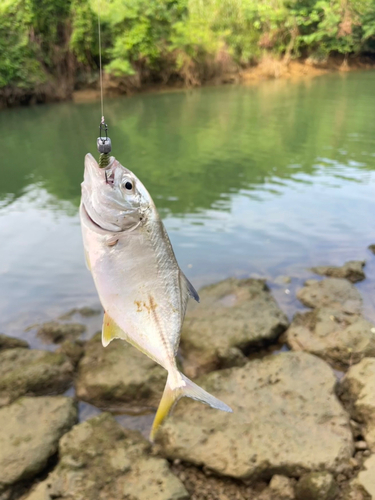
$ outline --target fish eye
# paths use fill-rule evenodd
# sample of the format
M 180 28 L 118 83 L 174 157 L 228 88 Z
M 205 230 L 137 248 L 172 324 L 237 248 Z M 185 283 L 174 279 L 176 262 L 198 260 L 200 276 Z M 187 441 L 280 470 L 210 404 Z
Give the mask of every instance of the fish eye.
M 128 180 L 124 181 L 122 185 L 124 189 L 129 190 L 127 191 L 131 191 L 133 188 L 133 183 Z

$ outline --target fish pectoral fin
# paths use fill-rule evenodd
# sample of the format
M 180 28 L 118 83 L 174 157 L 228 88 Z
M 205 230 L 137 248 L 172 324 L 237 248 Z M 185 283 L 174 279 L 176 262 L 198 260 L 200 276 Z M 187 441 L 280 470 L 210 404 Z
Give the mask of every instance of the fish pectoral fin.
M 185 289 L 190 297 L 194 298 L 198 303 L 200 300 L 198 293 L 182 271 L 180 269 L 180 282 L 182 289 Z
M 84 252 L 86 265 L 87 269 L 91 272 L 91 267 L 89 259 L 89 256 L 87 251 L 85 248 Z
M 180 372 L 181 382 L 179 386 L 172 388 L 170 383 L 171 378 L 169 373 L 166 385 L 151 429 L 150 440 L 153 442 L 158 429 L 169 414 L 177 402 L 182 397 L 188 397 L 206 404 L 213 408 L 228 412 L 232 412 L 231 408 L 223 402 L 216 398 L 190 380 Z
M 115 322 L 107 313 L 104 313 L 102 331 L 102 344 L 105 348 L 113 340 L 117 338 L 127 340 L 127 335 Z

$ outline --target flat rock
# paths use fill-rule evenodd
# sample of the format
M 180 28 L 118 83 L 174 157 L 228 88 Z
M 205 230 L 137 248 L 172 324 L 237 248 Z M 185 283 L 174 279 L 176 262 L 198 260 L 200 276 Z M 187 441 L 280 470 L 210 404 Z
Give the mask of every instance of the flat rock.
M 297 292 L 297 297 L 305 306 L 313 308 L 327 306 L 341 309 L 350 313 L 356 313 L 360 312 L 362 305 L 362 299 L 360 294 L 356 288 L 345 279 L 333 278 L 328 278 L 320 281 L 316 280 L 310 280 L 306 281 L 305 286 Z
M 356 500 L 358 498 L 362 500 L 373 499 L 375 498 L 375 455 L 371 455 L 364 463 L 363 466 L 363 470 L 360 471 L 357 477 L 351 483 L 351 487 L 354 492 L 365 493 L 366 496 L 352 496 L 348 498 L 353 498 Z
M 0 334 L 0 351 L 8 349 L 19 348 L 28 348 L 29 344 L 25 341 L 17 338 L 8 336 L 3 334 Z
M 305 472 L 324 469 L 333 473 L 340 464 L 349 460 L 354 450 L 348 415 L 341 406 L 334 392 L 336 379 L 332 370 L 323 360 L 306 353 L 287 352 L 248 362 L 245 366 L 210 373 L 199 380 L 199 384 L 232 407 L 234 413 L 230 414 L 211 409 L 199 403 L 184 399 L 178 405 L 174 413 L 160 430 L 156 437 L 161 452 L 171 459 L 178 459 L 198 465 L 203 465 L 220 474 L 245 479 L 269 478 L 276 473 L 288 476 L 299 476 Z
M 137 432 L 124 429 L 118 424 L 110 414 L 105 413 L 91 419 L 76 426 L 61 439 L 59 447 L 59 463 L 46 479 L 37 485 L 33 491 L 24 500 L 51 500 L 56 498 L 70 500 L 115 500 L 187 500 L 189 496 L 180 480 L 170 471 L 166 460 L 150 456 L 151 445 Z
M 181 348 L 184 360 L 184 369 L 188 376 L 195 377 L 197 373 L 203 373 L 221 367 L 240 366 L 247 360 L 242 353 L 253 346 L 258 346 L 275 341 L 278 337 L 288 326 L 288 319 L 278 306 L 264 281 L 257 279 L 249 279 L 239 280 L 230 278 L 200 290 L 200 304 L 191 301 L 183 326 L 181 338 Z
M 286 333 L 286 340 L 290 348 L 296 351 L 303 350 L 319 356 L 334 364 L 346 367 L 361 360 L 364 356 L 375 356 L 375 326 L 358 314 L 352 314 L 331 307 L 321 307 L 305 313 L 297 313 Z
M 342 266 L 323 266 L 313 267 L 312 271 L 317 274 L 330 277 L 346 279 L 353 283 L 358 282 L 364 280 L 366 276 L 363 271 L 363 267 L 365 266 L 365 261 L 349 261 Z
M 50 343 L 55 343 L 59 344 L 67 340 L 74 340 L 78 338 L 81 334 L 85 332 L 86 326 L 82 324 L 78 323 L 61 323 L 54 321 L 43 323 L 38 329 L 37 332 L 37 336 L 41 338 L 44 341 Z
M 73 374 L 73 366 L 69 360 L 65 355 L 41 350 L 31 350 L 23 348 L 15 348 L 0 352 L 0 407 L 9 404 L 20 396 L 27 395 L 43 395 L 63 392 L 69 387 L 72 382 Z
M 127 406 L 133 408 L 138 405 L 157 406 L 162 395 L 167 376 L 167 372 L 145 355 L 123 340 L 113 340 L 108 347 L 103 347 L 101 341 L 101 334 L 97 334 L 93 339 L 86 343 L 84 356 L 79 363 L 76 384 L 76 391 L 78 398 L 103 408 L 110 407 L 116 407 L 123 408 Z
M 351 367 L 342 381 L 340 389 L 343 393 L 343 399 L 348 403 L 355 418 L 364 424 L 364 435 L 367 444 L 372 451 L 375 452 L 375 358 L 364 358 L 361 362 Z
M 0 492 L 18 481 L 31 478 L 43 470 L 51 456 L 56 453 L 60 437 L 73 426 L 77 419 L 77 411 L 73 399 L 61 396 L 54 397 L 22 398 L 7 407 L 0 409 Z

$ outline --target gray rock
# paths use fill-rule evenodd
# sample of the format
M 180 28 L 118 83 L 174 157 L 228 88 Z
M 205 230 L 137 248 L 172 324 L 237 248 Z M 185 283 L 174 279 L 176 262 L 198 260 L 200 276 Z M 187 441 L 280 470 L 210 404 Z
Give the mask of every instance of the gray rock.
M 38 328 L 37 332 L 37 336 L 46 342 L 51 343 L 61 343 L 67 340 L 74 340 L 78 338 L 81 334 L 85 332 L 86 326 L 82 324 L 78 323 L 60 323 L 55 321 L 51 321 L 43 324 Z
M 328 472 L 313 472 L 303 476 L 296 485 L 295 491 L 297 500 L 334 500 L 337 496 L 338 492 L 338 488 L 333 476 Z
M 72 382 L 73 374 L 73 366 L 69 360 L 65 355 L 41 350 L 32 350 L 21 348 L 16 348 L 0 352 L 0 407 L 9 404 L 20 396 L 27 395 L 41 395 L 64 392 L 69 387 Z
M 23 398 L 7 407 L 0 409 L 0 491 L 11 486 L 18 481 L 31 478 L 43 470 L 51 456 L 57 452 L 59 438 L 73 426 L 77 419 L 77 411 L 73 399 L 62 396 L 55 397 Z
M 310 354 L 289 352 L 249 362 L 243 368 L 234 368 L 211 373 L 197 382 L 233 408 L 233 414 L 221 412 L 191 401 L 181 400 L 174 413 L 160 430 L 156 437 L 158 445 L 167 457 L 206 466 L 220 474 L 241 478 L 269 478 L 276 472 L 283 475 L 298 476 L 307 471 L 323 469 L 334 472 L 341 463 L 349 460 L 354 450 L 348 415 L 341 406 L 334 393 L 336 379 L 331 369 L 325 362 Z
M 171 473 L 166 460 L 150 456 L 150 444 L 137 432 L 124 429 L 108 414 L 102 414 L 76 426 L 61 439 L 59 447 L 59 463 L 47 479 L 38 484 L 32 492 L 26 496 L 24 500 L 51 500 L 55 498 L 70 500 L 123 500 L 127 499 L 136 500 L 187 500 L 189 496 L 183 485 L 178 478 Z
M 0 351 L 8 349 L 19 348 L 28 348 L 29 344 L 25 341 L 14 337 L 7 336 L 3 334 L 0 334 Z
M 310 280 L 306 281 L 305 286 L 297 292 L 297 298 L 305 305 L 312 308 L 319 307 L 332 307 L 340 309 L 350 313 L 356 313 L 360 312 L 362 305 L 362 299 L 360 294 L 356 288 L 345 279 L 333 278 L 328 278 L 321 281 L 315 280 Z
M 241 360 L 241 351 L 245 351 L 249 348 L 272 342 L 285 330 L 288 325 L 287 317 L 279 308 L 263 280 L 253 279 L 238 280 L 231 278 L 204 288 L 200 292 L 200 304 L 191 301 L 182 330 L 181 342 L 184 370 L 189 377 L 195 377 L 197 373 L 204 373 L 219 367 L 237 366 L 243 364 L 244 359 Z M 233 348 L 237 349 L 236 356 L 233 356 Z
M 350 261 L 341 266 L 320 266 L 312 268 L 312 271 L 317 274 L 330 277 L 347 279 L 353 283 L 358 282 L 364 280 L 366 276 L 363 271 L 363 267 L 365 266 L 365 261 Z
M 355 418 L 364 424 L 364 436 L 370 449 L 375 453 L 375 358 L 364 358 L 361 362 L 351 367 L 344 378 L 341 383 L 341 389 L 343 396 L 349 403 Z
M 286 333 L 286 340 L 290 348 L 296 351 L 303 350 L 315 354 L 336 365 L 345 367 L 358 362 L 365 356 L 375 356 L 375 326 L 358 314 L 352 314 L 330 307 L 321 307 L 305 313 L 297 313 Z
M 360 471 L 358 475 L 351 483 L 351 490 L 360 494 L 356 496 L 352 495 L 350 499 L 352 498 L 356 500 L 369 500 L 375 498 L 375 455 L 372 455 L 364 462 L 363 466 L 363 470 Z M 359 496 L 361 494 L 364 496 Z
M 100 407 L 123 408 L 130 405 L 133 410 L 136 405 L 157 406 L 162 395 L 167 376 L 167 372 L 153 361 L 126 342 L 121 340 L 114 340 L 105 349 L 102 345 L 100 333 L 86 343 L 84 357 L 80 360 L 76 385 L 76 393 L 79 398 Z

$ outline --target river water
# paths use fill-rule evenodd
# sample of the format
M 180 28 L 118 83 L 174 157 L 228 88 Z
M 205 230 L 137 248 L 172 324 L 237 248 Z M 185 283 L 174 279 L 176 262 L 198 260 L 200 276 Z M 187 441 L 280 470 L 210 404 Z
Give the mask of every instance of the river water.
M 282 308 L 290 315 L 299 307 L 294 294 L 304 279 L 314 277 L 308 267 L 328 264 L 339 265 L 350 259 L 366 259 L 366 280 L 358 285 L 364 295 L 366 315 L 375 320 L 375 258 L 366 247 L 375 241 L 375 72 L 357 72 L 349 74 L 335 74 L 301 82 L 271 81 L 252 86 L 228 86 L 108 99 L 105 112 L 113 145 L 113 154 L 142 180 L 151 194 L 164 220 L 181 267 L 197 288 L 230 276 L 266 278 Z M 34 347 L 40 344 L 29 325 L 55 318 L 75 307 L 99 305 L 91 277 L 84 263 L 78 212 L 84 156 L 88 151 L 95 154 L 100 108 L 96 103 L 68 103 L 0 111 L 0 237 L 0 332 L 28 339 Z M 90 335 L 101 324 L 98 316 L 88 321 Z M 291 284 L 281 283 L 280 274 L 291 277 Z

